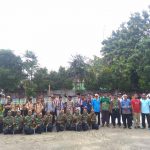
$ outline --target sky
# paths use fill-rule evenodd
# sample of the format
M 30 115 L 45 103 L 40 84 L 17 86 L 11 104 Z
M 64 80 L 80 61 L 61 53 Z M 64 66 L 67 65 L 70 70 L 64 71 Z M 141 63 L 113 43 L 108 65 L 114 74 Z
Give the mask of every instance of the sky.
M 26 50 L 31 50 L 35 53 L 38 58 L 39 63 L 41 67 L 47 67 L 48 70 L 58 70 L 59 66 L 68 67 L 73 55 L 79 54 L 91 58 L 95 55 L 100 56 L 100 50 L 102 46 L 101 42 L 105 39 L 111 35 L 112 31 L 117 29 L 121 23 L 128 21 L 131 14 L 135 12 L 142 12 L 142 10 L 148 10 L 148 5 L 150 5 L 150 0 L 0 0 L 0 49 L 10 49 L 14 51 L 18 55 L 23 55 Z

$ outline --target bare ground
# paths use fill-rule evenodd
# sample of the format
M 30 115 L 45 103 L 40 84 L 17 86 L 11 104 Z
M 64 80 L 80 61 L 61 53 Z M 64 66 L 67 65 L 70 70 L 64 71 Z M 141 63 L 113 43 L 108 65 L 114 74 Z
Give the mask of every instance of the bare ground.
M 101 150 L 150 150 L 150 131 L 146 129 L 133 129 L 129 129 L 115 128 L 115 129 L 104 127 L 105 128 L 101 128 L 97 131 L 98 130 L 92 130 L 85 132 L 73 132 L 68 131 L 60 132 L 44 133 L 40 135 L 5 135 L 1 134 L 0 137 L 0 150 L 52 150 Z

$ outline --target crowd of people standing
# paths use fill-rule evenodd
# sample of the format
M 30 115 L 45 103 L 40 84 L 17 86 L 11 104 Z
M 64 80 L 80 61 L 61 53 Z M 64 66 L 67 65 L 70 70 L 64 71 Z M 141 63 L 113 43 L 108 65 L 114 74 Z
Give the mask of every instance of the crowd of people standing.
M 125 94 L 122 95 L 121 93 L 117 94 L 100 93 L 98 94 L 76 95 L 76 97 L 68 96 L 51 96 L 46 98 L 38 97 L 34 103 L 32 98 L 28 98 L 26 102 L 22 104 L 15 104 L 10 96 L 1 95 L 0 100 L 0 132 L 6 134 L 15 134 L 19 133 L 32 134 L 46 132 L 51 132 L 55 130 L 58 132 L 66 130 L 73 131 L 86 131 L 91 129 L 95 129 L 97 130 L 101 127 L 108 127 L 112 126 L 113 128 L 120 127 L 126 128 L 130 129 L 135 128 L 135 129 L 140 128 L 145 129 L 147 123 L 147 128 L 150 129 L 150 95 L 142 94 L 135 94 L 131 97 Z

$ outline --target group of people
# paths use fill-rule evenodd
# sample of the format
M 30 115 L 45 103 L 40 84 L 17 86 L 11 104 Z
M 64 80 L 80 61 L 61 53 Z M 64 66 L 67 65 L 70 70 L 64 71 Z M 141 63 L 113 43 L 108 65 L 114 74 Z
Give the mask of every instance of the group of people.
M 117 124 L 117 126 L 121 127 L 123 122 L 123 128 L 139 128 L 146 129 L 146 124 L 145 122 L 147 118 L 147 125 L 150 130 L 150 95 L 143 94 L 139 95 L 135 94 L 130 98 L 127 94 L 122 95 L 121 93 L 112 95 L 105 93 L 104 94 L 84 95 L 80 95 L 78 94 L 75 98 L 71 96 L 67 96 L 63 97 L 59 96 L 52 96 L 47 98 L 45 101 L 44 98 L 38 97 L 35 103 L 33 103 L 32 98 L 29 98 L 26 103 L 22 104 L 14 104 L 10 96 L 5 97 L 6 103 L 0 104 L 0 133 L 9 134 L 19 134 L 17 133 L 32 134 L 46 132 L 51 132 L 55 130 L 58 132 L 66 130 L 73 131 L 86 131 L 92 129 L 98 130 L 100 126 L 101 127 L 107 126 L 108 128 L 112 123 L 112 127 L 115 128 Z M 140 123 L 142 120 L 142 124 Z

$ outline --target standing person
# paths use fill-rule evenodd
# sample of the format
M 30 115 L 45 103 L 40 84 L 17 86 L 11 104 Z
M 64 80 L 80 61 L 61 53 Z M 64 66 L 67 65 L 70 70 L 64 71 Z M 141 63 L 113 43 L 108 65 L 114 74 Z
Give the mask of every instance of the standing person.
M 91 103 L 92 105 L 92 107 L 98 119 L 98 125 L 100 125 L 100 107 L 101 103 L 100 105 L 100 99 L 98 94 L 95 94 L 94 98 L 93 98 Z
M 34 106 L 32 102 L 32 98 L 29 98 L 28 101 L 25 106 L 27 110 L 27 113 L 30 109 L 32 112 L 33 115 L 34 107 Z
M 132 123 L 131 116 L 131 105 L 130 98 L 129 100 L 126 94 L 123 95 L 123 100 L 121 102 L 122 116 L 122 117 L 124 128 L 126 128 L 128 124 L 128 127 L 130 130 L 131 128 Z
M 74 103 L 72 99 L 72 96 L 68 96 L 67 105 L 67 111 L 69 109 L 71 114 L 73 114 L 74 110 Z
M 121 126 L 120 117 L 121 109 L 120 102 L 117 97 L 116 95 L 115 95 L 111 102 L 111 106 L 110 104 L 112 116 L 112 123 L 114 128 L 116 125 L 116 117 L 117 119 L 119 128 Z
M 146 116 L 149 130 L 150 128 L 150 100 L 146 98 L 146 94 L 144 93 L 142 94 L 141 103 L 141 108 L 142 122 L 142 128 L 145 129 L 146 127 L 145 120 L 145 116 Z
M 34 111 L 36 115 L 42 113 L 42 111 L 44 108 L 42 102 L 41 104 L 41 99 L 38 99 L 36 105 L 35 103 Z
M 110 105 L 110 100 L 108 96 L 106 95 L 108 94 L 104 94 L 104 95 L 101 99 L 101 104 L 102 118 L 102 126 L 103 128 L 106 122 L 107 127 L 109 127 L 109 119 Z
M 134 122 L 134 128 L 140 128 L 140 119 L 141 107 L 141 103 L 139 98 L 138 100 L 138 95 L 136 94 L 135 93 L 131 101 L 132 111 Z
M 8 98 L 7 102 L 4 106 L 4 114 L 3 112 L 4 117 L 6 117 L 9 110 L 10 112 L 11 108 L 11 100 L 12 99 Z

